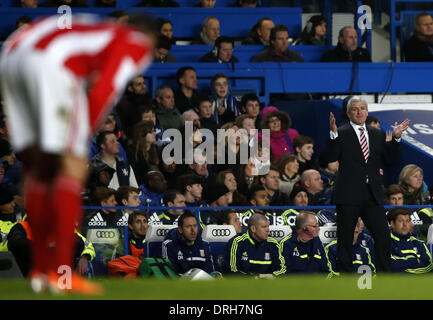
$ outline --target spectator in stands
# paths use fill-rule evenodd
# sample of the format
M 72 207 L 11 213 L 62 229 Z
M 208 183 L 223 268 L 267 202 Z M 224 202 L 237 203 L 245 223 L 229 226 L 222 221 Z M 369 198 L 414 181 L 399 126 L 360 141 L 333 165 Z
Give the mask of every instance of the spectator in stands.
M 176 61 L 175 57 L 171 54 L 169 52 L 171 48 L 171 42 L 169 38 L 163 35 L 159 35 L 155 46 L 154 49 L 154 55 L 153 62 L 166 63 L 172 63 L 176 62 Z
M 15 198 L 13 193 L 7 188 L 3 185 L 0 185 L 0 229 L 3 233 L 7 233 L 4 231 L 5 225 L 10 227 L 12 225 L 9 223 L 14 223 L 20 221 L 25 220 L 25 214 L 23 209 L 15 202 Z M 5 239 L 0 239 L 1 242 Z
M 19 6 L 23 8 L 37 8 L 38 6 L 38 0 L 20 0 L 20 2 Z
M 290 195 L 290 200 L 292 205 L 301 207 L 310 205 L 309 204 L 308 191 L 299 183 L 294 186 Z
M 304 60 L 298 52 L 288 49 L 289 43 L 289 33 L 288 28 L 284 25 L 278 25 L 271 30 L 270 37 L 270 43 L 269 47 L 260 52 L 256 55 L 251 58 L 251 62 L 304 62 Z
M 314 141 L 311 137 L 299 135 L 293 140 L 293 147 L 297 156 L 299 164 L 299 174 L 302 174 L 305 170 L 310 169 L 318 169 L 317 164 L 312 160 L 312 156 L 314 153 Z
M 154 125 L 156 136 L 156 143 L 159 147 L 170 141 L 168 140 L 164 140 L 163 142 L 162 135 L 163 137 L 163 132 L 162 128 L 158 122 L 156 116 L 156 112 L 154 107 L 152 106 L 145 106 L 142 110 L 141 117 L 141 121 L 149 121 L 153 123 Z
M 181 115 L 175 104 L 174 94 L 172 88 L 166 85 L 162 85 L 157 88 L 155 94 L 156 112 L 157 119 L 163 130 L 171 129 L 169 128 L 179 129 L 181 125 Z
M 280 241 L 281 253 L 285 261 L 286 269 L 286 274 L 295 273 L 329 273 L 328 261 L 325 252 L 323 245 L 318 235 L 320 229 L 317 218 L 313 212 L 309 211 L 301 211 L 296 218 L 294 229 L 290 235 Z
M 399 184 L 403 190 L 404 194 L 404 205 L 418 205 L 429 204 L 430 200 L 430 194 L 426 185 L 423 180 L 424 176 L 423 169 L 418 166 L 414 164 L 407 164 L 400 172 L 398 185 Z
M 158 18 L 154 20 L 155 26 L 155 28 L 158 36 L 160 35 L 164 35 L 169 38 L 172 45 L 176 43 L 175 39 L 173 37 L 173 25 L 171 21 L 163 18 Z
M 248 201 L 245 195 L 241 194 L 237 189 L 237 184 L 236 179 L 232 171 L 230 170 L 221 170 L 216 176 L 216 182 L 222 184 L 224 184 L 232 194 L 232 200 L 231 205 L 234 206 L 243 206 L 248 205 Z
M 112 168 L 106 164 L 102 162 L 94 162 L 96 163 L 91 163 L 90 168 L 90 173 L 86 183 L 85 189 L 82 196 L 83 198 L 83 202 L 87 205 L 91 205 L 92 197 L 97 187 L 104 187 L 108 188 L 111 180 L 116 170 Z
M 327 20 L 321 15 L 314 15 L 309 19 L 300 36 L 294 43 L 294 45 L 326 45 Z
M 286 112 L 278 110 L 276 107 L 270 106 L 265 108 L 264 108 L 262 112 L 261 129 L 270 129 L 271 162 L 274 163 L 284 154 L 289 153 L 294 153 L 295 149 L 293 145 L 295 138 L 300 135 L 297 130 L 290 127 L 292 123 L 290 116 Z M 260 140 L 263 134 L 260 132 L 258 136 Z
M 234 121 L 236 117 L 240 115 L 240 111 L 238 107 L 238 102 L 235 97 L 230 94 L 228 82 L 229 78 L 225 74 L 219 73 L 213 76 L 211 80 L 212 100 L 212 117 L 220 126 L 227 122 Z
M 16 29 L 18 29 L 29 24 L 33 21 L 29 16 L 20 16 L 16 21 Z
M 115 199 L 116 193 L 114 189 L 102 187 L 97 187 L 94 194 L 93 199 L 93 206 L 110 207 L 108 208 L 101 208 L 84 216 L 83 226 L 88 228 L 95 227 L 105 226 L 110 227 L 123 226 L 127 225 L 127 221 L 128 217 L 114 207 L 118 205 Z
M 314 206 L 327 205 L 331 204 L 332 197 L 332 193 L 327 194 L 324 192 L 323 181 L 319 171 L 313 169 L 309 169 L 304 171 L 301 175 L 301 185 L 307 190 L 307 194 L 309 199 L 308 204 Z
M 195 174 L 185 174 L 178 177 L 178 185 L 180 186 L 180 190 L 184 196 L 185 200 L 186 206 L 191 207 L 204 205 L 205 202 L 202 199 L 203 185 L 202 187 L 203 179 Z
M 128 83 L 127 88 L 124 94 L 116 106 L 115 109 L 118 115 L 124 132 L 128 138 L 132 138 L 133 134 L 133 128 L 136 123 L 140 121 L 141 116 L 140 116 L 145 106 L 149 106 L 152 105 L 152 99 L 151 94 L 147 92 L 146 82 L 142 75 L 139 75 L 134 78 Z
M 96 7 L 109 7 L 111 8 L 116 7 L 116 0 L 95 0 L 94 5 Z
M 5 171 L 4 176 L 0 183 L 4 184 L 6 183 L 15 189 L 15 194 L 20 194 L 19 188 L 22 182 L 22 162 L 17 159 L 16 155 L 8 140 L 0 139 L 0 159 L 3 163 Z
M 41 3 L 41 7 L 58 7 L 64 5 L 66 5 L 72 7 L 88 7 L 88 3 L 87 0 L 45 0 L 45 1 L 42 5 Z
M 252 116 L 247 114 L 241 114 L 240 116 L 236 117 L 235 124 L 239 129 L 245 129 L 248 135 L 248 140 L 251 145 L 251 140 L 253 139 L 256 132 L 257 131 L 255 125 L 255 117 Z
M 421 274 L 429 272 L 433 269 L 432 257 L 429 250 L 424 242 L 419 240 L 412 236 L 410 232 L 412 223 L 410 217 L 411 213 L 407 208 L 401 207 L 391 209 L 387 216 L 392 229 L 391 236 L 391 266 L 393 272 L 405 272 L 413 274 Z
M 110 183 L 109 187 L 116 190 L 122 185 L 128 185 L 138 187 L 137 181 L 135 176 L 134 171 L 130 165 L 122 158 L 118 156 L 119 152 L 119 143 L 114 133 L 107 131 L 102 131 L 97 137 L 96 143 L 99 149 L 99 153 L 94 156 L 91 161 L 94 163 L 99 163 L 103 162 L 112 168 L 116 170 Z
M 116 195 L 115 198 L 118 205 L 118 206 L 131 207 L 139 207 L 141 203 L 141 201 L 139 197 L 140 190 L 137 188 L 129 186 L 122 186 L 116 191 Z M 122 209 L 122 213 L 128 215 L 134 211 L 134 209 Z
M 210 16 L 205 19 L 203 23 L 202 30 L 198 39 L 192 41 L 191 44 L 201 44 L 214 45 L 216 40 L 220 35 L 220 24 L 219 20 L 215 17 Z
M 174 269 L 178 274 L 182 274 L 193 268 L 197 268 L 209 273 L 214 272 L 214 266 L 209 244 L 207 241 L 202 240 L 201 236 L 198 232 L 198 224 L 195 215 L 189 212 L 185 212 L 178 218 L 178 227 L 169 231 L 162 245 L 162 258 L 169 259 Z
M 168 190 L 164 193 L 163 200 L 164 206 L 168 208 L 162 213 L 158 217 L 158 223 L 162 223 L 164 225 L 177 225 L 179 217 L 186 211 L 183 209 L 167 209 L 170 207 L 185 207 L 186 205 L 185 201 L 185 197 L 180 191 L 173 189 Z M 152 222 L 155 223 L 155 221 Z
M 270 196 L 264 186 L 260 184 L 253 184 L 249 190 L 248 189 L 247 198 L 249 205 L 253 207 L 242 213 L 242 220 L 249 218 L 254 214 L 262 214 L 266 216 L 272 216 L 267 210 L 259 207 L 265 207 L 269 206 L 270 200 Z
M 198 94 L 197 87 L 197 76 L 196 72 L 194 68 L 190 66 L 185 66 L 178 69 L 176 75 L 176 79 L 179 87 L 175 90 L 175 104 L 179 111 L 182 113 L 192 108 L 196 107 L 193 103 L 194 98 L 196 98 Z
M 337 176 L 338 178 L 339 161 L 329 162 L 323 157 L 319 157 L 318 162 L 318 170 L 320 173 L 323 181 L 323 185 L 324 193 L 325 193 L 327 197 L 332 198 L 332 194 L 334 190 L 336 184 Z
M 232 202 L 232 193 L 225 185 L 225 184 L 214 181 L 209 181 L 205 186 L 203 192 L 203 199 L 205 200 L 209 207 L 228 207 Z M 207 225 L 212 224 L 216 224 L 216 221 L 218 214 L 221 210 L 200 210 L 199 215 L 199 222 L 202 229 Z
M 175 2 L 177 1 L 169 0 L 144 0 L 137 5 L 139 7 L 180 7 L 179 3 Z
M 268 193 L 270 198 L 270 206 L 285 206 L 289 204 L 289 198 L 285 193 L 280 192 L 279 187 L 280 172 L 276 167 L 271 165 L 268 173 L 260 176 L 259 181 L 264 187 Z
M 399 206 L 403 206 L 404 202 L 404 192 L 402 188 L 399 184 L 390 184 L 386 189 L 386 197 L 388 205 Z
M 236 234 L 238 234 L 242 232 L 242 223 L 237 213 L 233 211 L 227 210 L 226 210 L 219 213 L 217 219 L 217 225 L 230 225 L 234 226 Z
M 324 53 L 321 59 L 322 62 L 349 62 L 353 61 L 362 62 L 372 62 L 371 56 L 368 50 L 362 47 L 358 47 L 358 38 L 356 30 L 352 27 L 346 26 L 340 30 L 338 39 L 338 43 L 335 49 L 329 50 Z
M 201 128 L 201 123 L 199 115 L 193 110 L 195 109 L 189 109 L 182 113 L 182 124 L 184 127 L 187 122 L 192 122 L 193 126 L 195 126 L 199 128 Z
M 139 121 L 134 128 L 134 135 L 130 142 L 127 149 L 128 159 L 130 164 L 134 171 L 138 185 L 142 185 L 144 182 L 144 178 L 147 172 L 153 170 L 159 170 L 159 158 L 158 149 L 156 145 L 156 135 L 153 122 L 149 121 Z
M 248 191 L 253 184 L 259 183 L 256 166 L 253 157 L 250 157 L 247 164 L 242 164 L 236 165 L 233 171 L 238 185 L 238 191 L 242 194 L 247 195 Z
M 214 137 L 217 137 L 217 133 L 218 125 L 212 117 L 212 102 L 210 97 L 203 95 L 198 95 L 194 101 L 194 106 L 195 104 L 194 110 L 196 110 L 200 120 L 200 128 L 204 129 L 208 129 L 212 131 Z
M 279 169 L 280 173 L 280 177 L 279 190 L 288 196 L 290 196 L 291 193 L 295 184 L 301 180 L 300 176 L 298 172 L 299 168 L 299 164 L 296 155 L 287 153 L 279 157 L 278 161 L 276 161 L 275 166 Z
M 121 10 L 116 10 L 109 14 L 110 19 L 111 18 L 118 23 L 124 24 L 128 23 L 129 18 L 129 14 L 127 11 Z
M 405 61 L 410 62 L 424 62 L 433 61 L 433 18 L 428 12 L 424 12 L 416 16 L 415 25 L 415 29 L 412 36 L 407 40 L 405 42 L 403 47 L 404 53 Z
M 362 245 L 361 240 L 359 236 L 362 232 L 362 227 L 359 221 L 356 226 L 354 231 L 353 244 L 353 269 L 354 273 L 358 273 L 358 271 L 361 266 L 365 267 L 366 266 L 370 267 L 371 272 L 375 273 L 376 269 L 373 262 L 373 258 L 368 247 Z M 339 275 L 339 272 L 337 260 L 337 239 L 328 244 L 325 248 L 326 257 L 329 262 L 330 272 L 335 275 Z M 363 271 L 359 273 L 365 273 Z
M 254 25 L 249 34 L 249 36 L 242 41 L 242 45 L 259 45 L 270 46 L 270 38 L 271 30 L 276 26 L 271 18 L 266 17 L 261 19 Z
M 241 112 L 244 114 L 250 115 L 250 116 L 254 117 L 255 121 L 255 128 L 257 129 L 261 129 L 260 103 L 260 101 L 258 97 L 255 93 L 248 93 L 244 95 L 243 95 L 239 104 Z
M 215 40 L 214 48 L 199 59 L 199 62 L 218 63 L 232 63 L 239 62 L 238 58 L 233 55 L 234 45 L 234 41 L 232 38 L 225 36 L 220 36 Z
M 200 2 L 196 5 L 195 6 L 195 7 L 210 8 L 214 8 L 216 3 L 216 0 L 200 0 Z
M 134 210 L 129 214 L 128 221 L 128 238 L 129 244 L 128 249 L 128 254 L 137 257 L 144 257 L 145 240 L 149 222 L 148 223 L 148 218 L 145 212 Z
M 164 193 L 167 188 L 167 183 L 165 177 L 160 171 L 154 170 L 146 173 L 145 178 L 144 184 L 140 185 L 139 188 L 141 192 L 139 197 L 141 202 L 142 206 L 146 206 L 148 207 L 152 206 L 157 207 L 164 205 L 163 200 Z
M 277 241 L 269 236 L 269 221 L 263 214 L 253 214 L 248 221 L 248 230 L 244 233 L 233 238 L 228 242 L 224 260 L 226 265 L 227 272 L 231 273 L 254 276 L 269 275 L 278 276 L 285 272 L 284 260 L 279 251 L 279 246 Z
M 380 122 L 378 118 L 374 116 L 367 116 L 366 123 L 366 125 L 369 125 L 374 127 L 380 130 L 381 129 L 380 124 Z

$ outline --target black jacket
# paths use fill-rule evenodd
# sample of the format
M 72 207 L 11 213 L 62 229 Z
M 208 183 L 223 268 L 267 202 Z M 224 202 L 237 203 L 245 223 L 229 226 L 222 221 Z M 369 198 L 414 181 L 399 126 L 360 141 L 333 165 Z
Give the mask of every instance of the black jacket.
M 320 60 L 323 62 L 350 62 L 354 61 L 363 62 L 372 62 L 371 56 L 368 50 L 364 48 L 359 47 L 354 51 L 350 54 L 344 50 L 342 45 L 339 43 L 336 48 L 325 52 Z
M 404 56 L 406 62 L 422 62 L 433 61 L 433 43 L 431 46 L 427 43 L 422 41 L 415 35 L 414 35 L 404 43 Z
M 202 56 L 199 60 L 199 62 L 219 63 L 224 63 L 213 53 L 215 52 L 211 51 L 206 54 Z M 237 58 L 234 56 L 233 55 L 228 63 L 230 63 L 239 62 L 238 58 Z

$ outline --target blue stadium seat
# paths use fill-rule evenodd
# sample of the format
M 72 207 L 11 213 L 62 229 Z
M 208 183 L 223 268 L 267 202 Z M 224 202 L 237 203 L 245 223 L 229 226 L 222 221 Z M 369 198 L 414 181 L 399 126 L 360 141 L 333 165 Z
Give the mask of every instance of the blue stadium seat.
M 214 264 L 216 271 L 223 272 L 224 260 L 224 254 L 226 245 L 229 240 L 236 235 L 235 227 L 231 225 L 208 225 L 203 229 L 202 236 L 203 240 L 208 241 L 211 249 Z
M 162 243 L 165 237 L 170 230 L 178 226 L 172 225 L 161 225 L 149 224 L 149 226 L 146 235 L 146 241 L 145 252 L 147 255 L 147 257 L 162 257 Z

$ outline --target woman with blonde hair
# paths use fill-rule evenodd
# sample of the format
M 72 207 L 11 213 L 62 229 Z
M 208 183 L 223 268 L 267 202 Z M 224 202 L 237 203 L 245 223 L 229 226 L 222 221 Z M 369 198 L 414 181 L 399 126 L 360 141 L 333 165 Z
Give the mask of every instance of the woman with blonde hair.
M 413 205 L 428 204 L 430 200 L 429 192 L 423 181 L 424 174 L 423 169 L 418 166 L 414 164 L 407 164 L 401 171 L 399 177 L 399 184 L 402 188 L 404 193 L 404 205 Z

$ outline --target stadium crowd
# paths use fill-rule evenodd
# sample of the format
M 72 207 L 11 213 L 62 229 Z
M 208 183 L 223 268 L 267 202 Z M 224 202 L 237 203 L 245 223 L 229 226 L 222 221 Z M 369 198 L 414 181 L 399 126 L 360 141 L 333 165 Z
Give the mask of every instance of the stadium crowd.
M 318 235 L 321 226 L 337 225 L 336 209 L 299 210 L 295 207 L 333 206 L 339 167 L 338 161 L 330 162 L 315 148 L 314 139 L 293 128 L 290 115 L 285 111 L 262 102 L 254 92 L 244 93 L 240 99 L 231 94 L 230 78 L 221 72 L 213 76 L 207 90 L 198 90 L 197 73 L 193 67 L 186 65 L 176 73 L 177 87 L 162 85 L 150 93 L 143 75 L 137 75 L 129 84 L 89 146 L 89 175 L 82 196 L 85 205 L 101 208 L 84 211 L 81 227 L 77 229 L 77 269 L 82 275 L 89 272 L 88 264 L 96 257 L 95 248 L 86 239 L 86 232 L 94 227 L 128 227 L 129 255 L 144 256 L 148 225 L 176 225 L 166 236 L 161 253 L 162 257 L 169 259 L 177 273 L 182 274 L 193 268 L 198 268 L 210 273 L 217 271 L 227 274 L 274 275 L 309 273 L 338 274 L 337 253 L 337 240 L 327 244 L 322 243 Z M 392 272 L 429 273 L 433 268 L 432 256 L 425 243 L 428 229 L 433 221 L 433 211 L 426 207 L 432 204 L 433 181 L 424 181 L 423 169 L 415 164 L 408 164 L 401 170 L 398 181 L 383 187 L 387 198 L 384 204 L 396 206 L 387 213 L 391 236 Z M 0 122 L 0 214 L 1 250 L 11 250 L 25 276 L 30 269 L 31 230 L 26 221 L 22 188 L 22 164 L 9 143 L 7 116 L 2 109 Z M 208 17 L 203 23 L 202 31 L 190 44 L 211 44 L 214 50 L 200 58 L 200 62 L 236 63 L 238 59 L 233 54 L 235 45 L 261 44 L 267 47 L 252 58 L 250 62 L 303 62 L 302 55 L 289 48 L 289 31 L 285 25 L 275 25 L 271 17 L 262 18 L 244 39 L 235 39 L 227 35 L 221 35 L 218 18 Z M 351 25 L 340 29 L 337 46 L 323 55 L 322 62 L 372 61 L 369 51 L 359 46 L 356 31 Z M 424 52 L 425 56 L 412 58 L 418 61 L 432 61 L 433 19 L 428 13 L 418 15 L 414 36 L 408 42 L 405 51 L 408 62 L 411 54 Z M 235 226 L 236 234 L 227 244 L 222 268 L 217 268 L 208 243 L 201 238 L 201 229 L 211 224 Z M 357 223 L 353 239 L 353 271 L 367 264 L 375 273 L 374 243 L 361 219 Z M 159 18 L 155 21 L 158 37 L 153 63 L 167 63 L 176 61 L 169 48 L 176 43 L 176 31 L 170 21 Z M 327 22 L 323 15 L 313 15 L 294 44 L 325 45 Z M 212 149 L 225 151 L 223 155 L 216 152 L 213 163 L 208 161 L 205 153 L 195 154 L 187 165 L 187 142 L 196 150 L 210 143 Z M 86 1 L 66 0 L 44 2 L 21 0 L 19 6 L 26 7 L 69 5 L 86 6 Z M 176 140 L 166 133 L 175 128 L 182 136 L 181 163 L 175 161 L 177 149 L 168 155 L 162 152 Z M 289 225 L 293 233 L 279 242 L 269 236 L 269 225 Z M 174 1 L 143 1 L 138 6 L 180 6 Z M 189 207 L 218 207 L 214 210 L 200 211 L 198 216 L 183 208 Z M 110 17 L 120 23 L 129 16 L 126 12 L 115 11 Z M 257 7 L 259 0 L 239 0 L 236 6 Z M 115 7 L 115 0 L 101 0 L 95 2 L 95 7 Z M 369 116 L 365 124 L 380 130 L 380 120 Z M 269 144 L 264 143 L 262 133 L 255 135 L 255 130 L 270 129 Z M 201 0 L 198 6 L 210 8 L 219 0 Z M 402 205 L 418 205 L 421 209 L 412 213 Z M 17 21 L 17 28 L 32 21 L 24 17 Z M 243 150 L 249 150 L 245 163 L 240 163 Z M 228 134 L 220 139 L 217 129 L 225 129 Z M 233 210 L 230 206 L 247 206 L 249 210 Z M 426 50 L 408 50 L 413 46 L 426 46 Z M 284 209 L 263 209 L 270 206 L 293 207 Z M 258 154 L 251 153 L 251 146 L 257 146 Z M 163 210 L 148 208 L 163 206 Z M 208 129 L 212 136 L 200 129 Z M 387 141 L 393 138 L 387 132 Z M 236 163 L 227 161 L 233 157 Z

